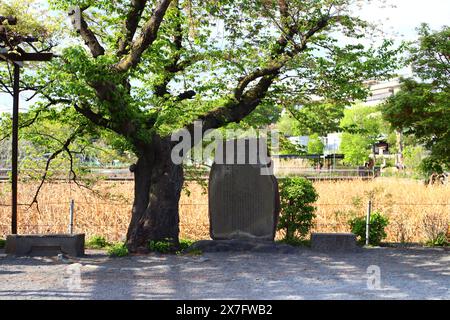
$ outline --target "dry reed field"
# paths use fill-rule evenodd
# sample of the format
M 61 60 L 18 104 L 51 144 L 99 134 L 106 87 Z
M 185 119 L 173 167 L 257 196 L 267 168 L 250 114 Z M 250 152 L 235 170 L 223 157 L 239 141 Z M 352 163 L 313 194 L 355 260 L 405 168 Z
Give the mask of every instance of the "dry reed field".
M 390 223 L 387 230 L 389 242 L 424 242 L 433 228 L 447 228 L 450 220 L 450 186 L 425 186 L 418 181 L 387 178 L 379 178 L 369 181 L 354 180 L 350 181 L 329 181 L 315 182 L 314 185 L 320 196 L 316 204 L 317 210 L 316 225 L 313 231 L 328 232 L 349 232 L 347 221 L 354 216 L 364 216 L 369 198 L 373 200 L 373 210 L 379 210 L 389 217 Z M 86 189 L 82 189 L 71 183 L 46 183 L 41 192 L 38 205 L 28 206 L 38 185 L 31 183 L 19 183 L 19 211 L 18 224 L 20 233 L 56 233 L 67 232 L 69 220 L 69 203 L 72 198 L 75 202 L 75 232 L 84 232 L 88 238 L 94 235 L 102 235 L 111 241 L 123 240 L 129 222 L 132 198 L 133 182 L 100 182 L 94 187 L 101 195 Z M 180 219 L 181 237 L 195 240 L 209 238 L 208 208 L 206 190 L 194 182 L 189 182 L 186 187 L 191 195 L 183 193 L 180 205 Z M 10 184 L 0 183 L 0 237 L 8 234 L 10 227 Z

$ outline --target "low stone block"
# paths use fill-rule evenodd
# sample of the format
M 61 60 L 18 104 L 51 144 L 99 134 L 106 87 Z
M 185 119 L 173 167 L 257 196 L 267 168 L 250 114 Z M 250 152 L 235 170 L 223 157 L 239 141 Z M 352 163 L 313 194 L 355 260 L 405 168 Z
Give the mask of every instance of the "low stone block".
M 55 256 L 62 253 L 71 256 L 83 256 L 84 252 L 85 234 L 46 234 L 44 235 L 8 235 L 6 240 L 5 253 L 20 256 Z
M 319 251 L 333 252 L 338 251 L 338 252 L 347 251 L 356 251 L 360 248 L 357 246 L 356 235 L 352 233 L 311 233 L 311 249 Z

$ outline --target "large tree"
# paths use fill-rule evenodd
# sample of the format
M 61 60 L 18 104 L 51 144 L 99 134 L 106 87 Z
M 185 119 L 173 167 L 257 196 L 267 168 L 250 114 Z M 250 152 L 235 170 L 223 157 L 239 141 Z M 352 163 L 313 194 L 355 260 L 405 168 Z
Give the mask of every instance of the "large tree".
M 444 26 L 440 31 L 433 31 L 425 24 L 419 28 L 419 39 L 410 44 L 407 63 L 411 64 L 415 78 L 403 79 L 401 89 L 398 93 L 388 99 L 381 109 L 384 117 L 394 128 L 409 136 L 413 136 L 418 142 L 423 144 L 430 152 L 430 156 L 425 159 L 423 168 L 426 173 L 441 172 L 450 167 L 450 50 L 450 27 Z
M 65 48 L 51 64 L 41 69 L 35 83 L 42 99 L 50 104 L 40 104 L 40 115 L 45 115 L 44 107 L 56 109 L 66 123 L 73 123 L 73 131 L 68 133 L 66 149 L 80 134 L 100 129 L 114 132 L 136 155 L 139 160 L 132 167 L 135 177 L 134 202 L 127 237 L 128 248 L 133 252 L 144 250 L 149 240 L 171 239 L 178 242 L 179 226 L 178 204 L 183 181 L 183 167 L 171 161 L 171 150 L 176 142 L 171 141 L 171 133 L 184 128 L 193 133 L 195 120 L 201 120 L 203 132 L 241 121 L 258 108 L 277 107 L 285 101 L 318 96 L 334 103 L 343 103 L 355 99 L 362 99 L 368 93 L 363 88 L 363 80 L 385 77 L 394 66 L 393 57 L 397 51 L 390 49 L 391 43 L 387 40 L 377 48 L 369 48 L 357 43 L 359 38 L 363 38 L 369 25 L 351 14 L 358 1 L 352 0 L 160 0 L 100 1 L 50 0 L 53 9 L 72 13 L 75 30 L 63 44 Z M 74 19 L 78 15 L 71 5 L 80 5 L 80 21 Z

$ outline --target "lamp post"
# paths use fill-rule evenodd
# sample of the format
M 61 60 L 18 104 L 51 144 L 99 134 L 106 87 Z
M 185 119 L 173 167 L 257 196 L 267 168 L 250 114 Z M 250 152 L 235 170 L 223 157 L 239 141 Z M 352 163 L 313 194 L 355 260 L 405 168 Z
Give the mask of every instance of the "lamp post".
M 20 81 L 20 67 L 22 67 L 24 61 L 48 61 L 52 59 L 53 55 L 52 53 L 44 52 L 36 52 L 28 53 L 18 46 L 21 43 L 29 43 L 36 42 L 37 39 L 30 37 L 20 37 L 20 41 L 13 52 L 4 47 L 0 47 L 0 60 L 2 60 L 13 64 L 13 104 L 12 127 L 12 169 L 11 167 L 12 178 L 11 229 L 11 234 L 17 234 L 17 214 L 18 160 L 18 140 L 19 118 L 19 101 L 20 89 L 19 85 Z M 0 21 L 7 19 L 10 25 L 14 25 L 18 20 L 14 17 L 4 17 L 0 16 Z M 2 39 L 8 36 L 6 31 L 3 27 L 0 31 L 0 44 L 7 42 Z

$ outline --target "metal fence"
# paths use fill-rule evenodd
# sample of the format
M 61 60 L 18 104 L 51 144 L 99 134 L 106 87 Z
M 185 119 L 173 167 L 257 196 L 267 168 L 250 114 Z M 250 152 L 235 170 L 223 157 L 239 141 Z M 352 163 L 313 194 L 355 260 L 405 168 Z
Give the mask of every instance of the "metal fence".
M 297 176 L 304 177 L 311 180 L 322 180 L 367 179 L 371 179 L 380 176 L 380 171 L 363 167 L 359 168 L 339 169 L 319 169 L 289 166 L 275 166 L 274 171 L 274 175 L 278 178 L 293 176 Z M 91 176 L 100 178 L 111 181 L 130 181 L 134 180 L 133 174 L 127 169 L 93 169 L 90 173 Z M 207 179 L 210 171 L 206 170 L 195 171 L 191 170 L 186 170 L 186 180 L 192 179 L 195 175 L 195 179 Z M 66 171 L 56 171 L 56 176 L 51 179 L 56 180 L 66 181 L 68 180 Z M 0 181 L 5 181 L 9 180 L 9 169 L 0 169 Z M 21 170 L 23 177 L 27 177 L 28 172 L 36 177 L 40 177 L 39 172 L 32 170 Z
M 19 233 L 53 233 L 82 232 L 87 234 L 87 236 L 102 235 L 112 240 L 121 240 L 126 233 L 129 221 L 132 203 L 128 202 L 87 202 L 73 200 L 68 202 L 50 202 L 39 204 L 39 208 L 23 203 L 19 205 Z M 348 220 L 356 216 L 366 216 L 366 222 L 370 221 L 370 214 L 375 211 L 388 212 L 390 223 L 388 230 L 389 241 L 400 242 L 410 240 L 416 242 L 426 239 L 422 229 L 423 217 L 427 214 L 438 214 L 448 222 L 450 218 L 450 203 L 377 203 L 371 202 L 359 204 L 356 208 L 355 203 L 316 203 L 316 217 L 313 232 L 349 232 Z M 180 221 L 182 232 L 193 238 L 207 238 L 209 234 L 208 203 L 180 203 Z M 0 237 L 10 233 L 9 209 L 10 205 L 6 203 L 0 203 L 0 219 Z M 103 214 L 100 216 L 95 213 L 99 211 Z

